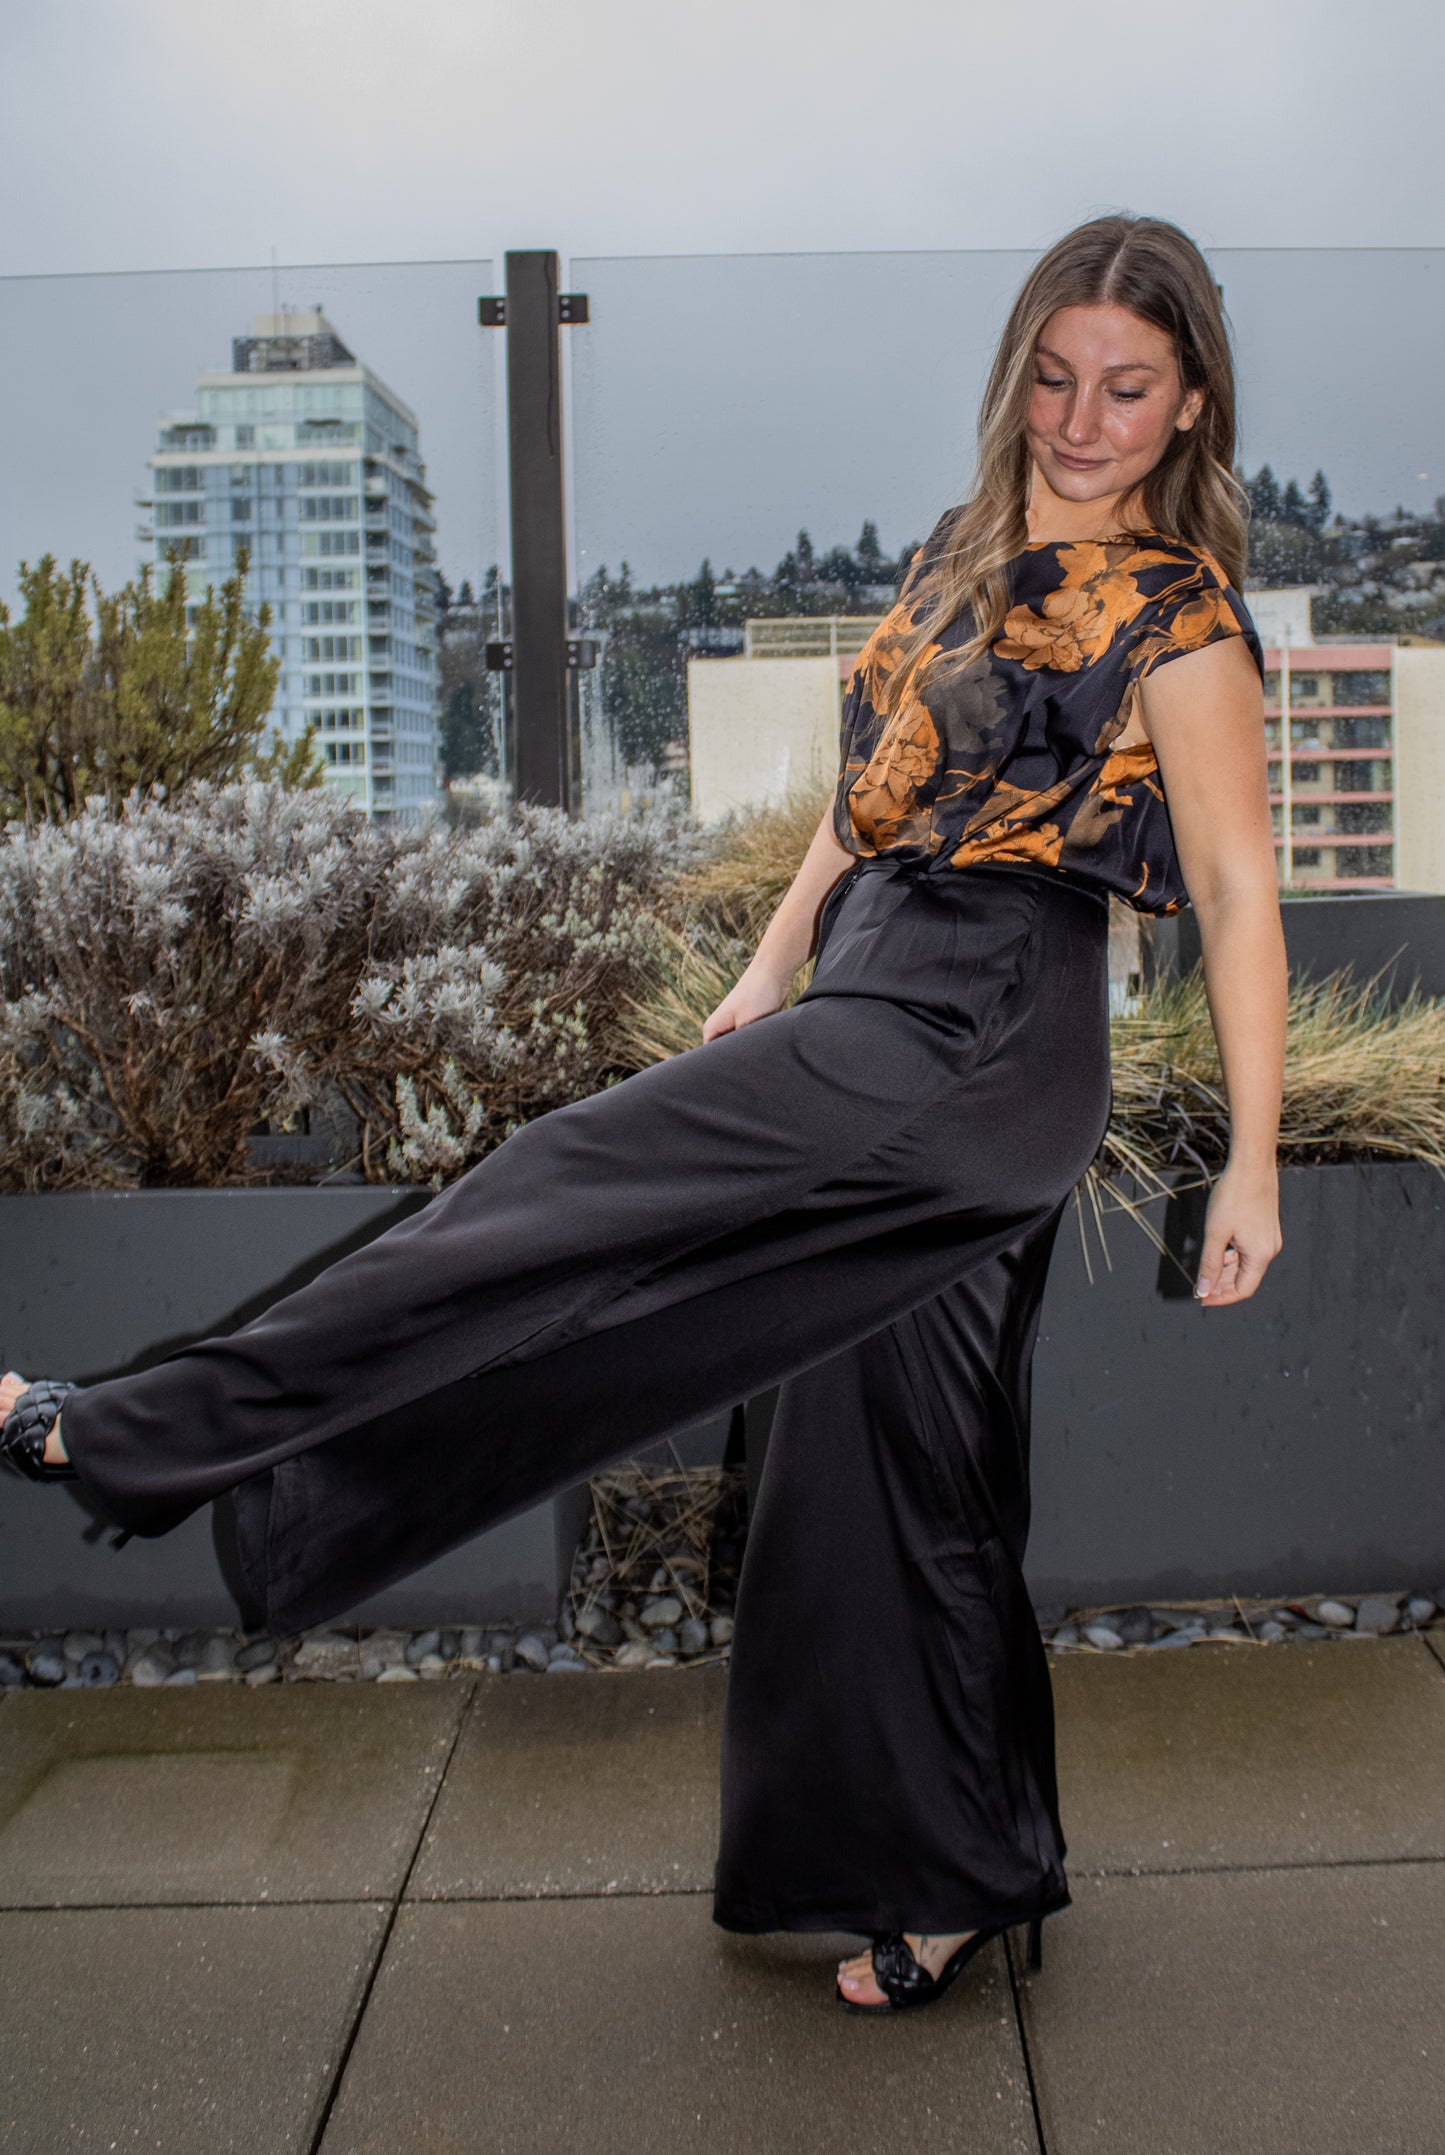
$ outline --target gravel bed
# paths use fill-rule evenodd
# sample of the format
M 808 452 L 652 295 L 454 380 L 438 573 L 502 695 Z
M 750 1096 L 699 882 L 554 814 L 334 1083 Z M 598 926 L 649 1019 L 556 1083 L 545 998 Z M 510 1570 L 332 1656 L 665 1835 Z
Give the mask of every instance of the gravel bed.
M 528 1675 L 646 1667 L 690 1667 L 728 1663 L 733 1627 L 731 1608 L 699 1608 L 696 1614 L 676 1615 L 666 1604 L 683 1598 L 655 1588 L 636 1617 L 626 1614 L 628 1595 L 617 1603 L 615 1639 L 579 1627 L 577 1610 L 607 1606 L 584 1588 L 580 1597 L 569 1594 L 553 1624 L 319 1630 L 278 1641 L 269 1635 L 225 1630 L 140 1628 L 66 1632 L 11 1632 L 0 1636 L 0 1689 L 178 1685 L 228 1683 L 257 1687 L 277 1682 L 413 1682 L 487 1671 Z M 1348 1639 L 1445 1628 L 1444 1587 L 1435 1593 L 1309 1597 L 1286 1603 L 1238 1600 L 1037 1612 L 1046 1645 L 1057 1653 L 1160 1651 L 1186 1646 L 1282 1644 L 1294 1639 Z

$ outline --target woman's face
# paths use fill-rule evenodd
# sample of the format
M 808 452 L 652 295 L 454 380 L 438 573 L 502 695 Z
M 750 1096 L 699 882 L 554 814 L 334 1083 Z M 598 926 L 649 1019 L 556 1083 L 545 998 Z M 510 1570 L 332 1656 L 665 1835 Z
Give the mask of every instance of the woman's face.
M 1183 390 L 1172 339 L 1116 302 L 1063 307 L 1048 318 L 1036 344 L 1026 424 L 1027 441 L 1040 473 L 1055 494 L 1073 503 L 1089 503 L 1126 494 L 1158 463 L 1175 431 L 1193 427 L 1204 404 L 1203 390 Z

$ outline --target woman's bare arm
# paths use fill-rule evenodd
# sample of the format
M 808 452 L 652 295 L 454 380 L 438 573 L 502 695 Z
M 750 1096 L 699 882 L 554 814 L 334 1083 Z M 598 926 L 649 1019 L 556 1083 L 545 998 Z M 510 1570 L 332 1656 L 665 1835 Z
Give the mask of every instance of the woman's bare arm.
M 779 1010 L 796 974 L 812 953 L 822 904 L 843 873 L 854 863 L 854 856 L 839 844 L 833 832 L 833 811 L 831 802 L 819 823 L 796 877 L 773 915 L 753 957 L 737 984 L 704 1022 L 704 1042 Z
M 1199 922 L 1206 990 L 1231 1112 L 1228 1164 L 1211 1192 L 1195 1294 L 1207 1308 L 1248 1299 L 1280 1247 L 1276 1152 L 1284 1062 L 1287 975 L 1267 788 L 1260 682 L 1242 639 L 1229 638 L 1160 666 L 1143 681 L 1143 717 L 1158 760 L 1185 884 Z

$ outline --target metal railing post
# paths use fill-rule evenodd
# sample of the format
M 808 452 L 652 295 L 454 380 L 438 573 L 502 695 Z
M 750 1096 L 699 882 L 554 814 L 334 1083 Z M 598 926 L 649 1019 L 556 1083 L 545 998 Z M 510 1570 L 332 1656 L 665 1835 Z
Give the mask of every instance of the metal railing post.
M 571 810 L 579 807 L 575 750 L 572 741 L 570 669 L 593 662 L 593 647 L 567 636 L 567 576 L 562 449 L 563 426 L 559 326 L 588 319 L 585 296 L 558 293 L 558 257 L 553 250 L 507 251 L 505 299 L 483 298 L 478 305 L 482 323 L 506 328 L 512 607 L 510 641 L 488 646 L 488 667 L 510 672 L 515 798 Z

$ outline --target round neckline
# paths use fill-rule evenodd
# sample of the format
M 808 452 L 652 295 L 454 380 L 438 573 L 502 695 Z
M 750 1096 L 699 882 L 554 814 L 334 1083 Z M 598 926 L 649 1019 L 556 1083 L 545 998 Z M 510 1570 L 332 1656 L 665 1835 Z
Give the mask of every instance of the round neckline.
M 1067 539 L 1027 541 L 1023 550 L 1028 551 L 1078 545 L 1104 545 L 1122 543 L 1141 543 L 1147 540 L 1162 540 L 1165 544 L 1178 543 L 1168 540 L 1164 534 L 1152 531 L 1124 532 L 1089 539 Z

